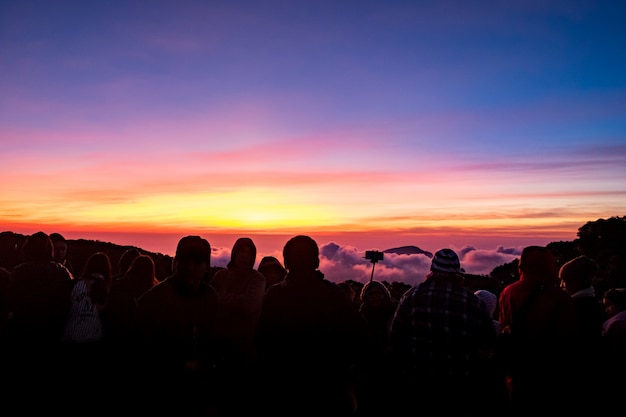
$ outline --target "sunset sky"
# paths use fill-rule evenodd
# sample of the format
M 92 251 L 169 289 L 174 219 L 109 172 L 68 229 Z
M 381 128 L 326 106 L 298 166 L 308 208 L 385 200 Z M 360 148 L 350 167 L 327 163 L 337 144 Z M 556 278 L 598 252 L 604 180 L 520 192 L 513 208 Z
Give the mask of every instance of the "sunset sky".
M 39 230 L 61 232 L 69 238 L 100 239 L 172 255 L 180 236 L 200 233 L 216 248 L 230 249 L 237 236 L 252 236 L 261 255 L 277 253 L 292 234 L 310 234 L 326 249 L 333 245 L 361 258 L 365 250 L 414 245 L 431 252 L 443 247 L 509 254 L 525 245 L 575 239 L 578 228 L 591 220 L 626 215 L 626 2 L 612 1 L 120 1 L 0 1 L 0 230 L 29 234 Z

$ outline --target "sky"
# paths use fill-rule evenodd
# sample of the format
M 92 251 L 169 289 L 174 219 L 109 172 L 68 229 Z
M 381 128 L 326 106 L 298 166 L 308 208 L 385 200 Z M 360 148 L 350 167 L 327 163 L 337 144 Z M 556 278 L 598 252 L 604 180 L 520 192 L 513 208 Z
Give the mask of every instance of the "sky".
M 334 280 L 370 278 L 371 266 L 363 252 L 412 245 L 431 252 L 447 246 L 459 252 L 465 271 L 482 274 L 514 259 L 525 245 L 574 240 L 579 227 L 590 221 L 626 214 L 626 106 L 625 1 L 238 1 L 0 1 L 0 229 L 17 233 L 60 232 L 70 239 L 98 239 L 172 255 L 179 237 L 195 233 L 208 239 L 221 263 L 238 236 L 253 237 L 260 256 L 278 255 L 290 235 L 311 234 L 323 250 L 322 270 Z M 411 282 L 421 279 L 430 262 L 428 256 L 389 256 L 376 266 L 377 274 Z

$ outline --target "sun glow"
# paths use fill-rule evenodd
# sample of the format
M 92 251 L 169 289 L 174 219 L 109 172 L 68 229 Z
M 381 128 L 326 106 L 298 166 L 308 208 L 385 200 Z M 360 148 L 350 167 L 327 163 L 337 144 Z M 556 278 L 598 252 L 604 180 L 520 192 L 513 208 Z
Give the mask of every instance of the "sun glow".
M 301 227 L 308 227 L 324 224 L 336 224 L 336 218 L 327 207 L 303 201 L 290 201 L 285 195 L 266 190 L 239 190 L 228 193 L 184 194 L 159 194 L 129 201 L 103 203 L 93 206 L 84 206 L 76 209 L 72 214 L 72 222 L 76 224 L 84 223 L 99 224 L 132 224 L 137 225 L 156 224 L 164 228 L 203 228 L 212 229 L 216 228 L 243 229 L 267 229 Z

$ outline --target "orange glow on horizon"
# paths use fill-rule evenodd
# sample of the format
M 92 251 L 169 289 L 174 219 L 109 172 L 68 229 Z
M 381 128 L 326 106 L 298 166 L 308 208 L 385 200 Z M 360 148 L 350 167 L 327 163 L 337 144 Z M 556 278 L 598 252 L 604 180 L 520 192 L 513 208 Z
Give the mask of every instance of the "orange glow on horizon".
M 348 222 L 319 221 L 315 210 L 302 210 L 298 213 L 305 221 L 294 217 L 291 224 L 279 223 L 279 214 L 294 207 L 282 207 L 280 211 L 273 211 L 275 207 L 268 204 L 267 208 L 271 215 L 263 219 L 262 213 L 247 219 L 242 214 L 245 210 L 237 211 L 223 209 L 231 218 L 208 218 L 200 208 L 187 207 L 185 222 L 164 218 L 120 215 L 106 216 L 106 211 L 96 211 L 88 221 L 78 216 L 65 216 L 63 221 L 56 219 L 49 221 L 3 221 L 2 230 L 29 235 L 40 230 L 48 233 L 61 232 L 69 239 L 87 239 L 104 241 L 122 245 L 136 246 L 149 251 L 172 255 L 179 238 L 191 234 L 207 237 L 213 247 L 230 248 L 238 236 L 252 236 L 257 244 L 259 255 L 267 254 L 278 255 L 287 239 L 298 234 L 306 234 L 315 238 L 319 244 L 334 242 L 343 246 L 353 246 L 357 248 L 382 250 L 393 247 L 412 245 L 432 251 L 442 247 L 458 247 L 471 246 L 482 249 L 492 249 L 499 246 L 516 247 L 532 244 L 541 245 L 557 241 L 571 241 L 576 239 L 578 229 L 587 222 L 622 214 L 605 215 L 581 217 L 567 211 L 547 213 L 536 211 L 497 213 L 493 211 L 482 213 L 465 213 L 460 209 L 452 209 L 409 216 L 403 215 L 395 216 L 366 217 Z

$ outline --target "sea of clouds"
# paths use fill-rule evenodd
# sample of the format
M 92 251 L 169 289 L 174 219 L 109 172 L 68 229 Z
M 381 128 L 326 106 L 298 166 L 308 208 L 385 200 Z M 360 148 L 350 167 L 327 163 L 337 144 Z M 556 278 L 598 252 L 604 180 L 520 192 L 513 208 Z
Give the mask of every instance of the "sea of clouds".
M 415 285 L 423 281 L 429 270 L 432 258 L 426 253 L 404 254 L 384 253 L 384 259 L 376 264 L 365 258 L 365 251 L 352 246 L 342 246 L 332 242 L 320 246 L 320 270 L 328 280 L 339 283 L 348 280 L 364 283 L 371 279 L 373 270 L 373 278 L 380 281 L 399 282 Z M 471 246 L 465 246 L 461 248 L 450 248 L 457 252 L 463 269 L 469 274 L 482 275 L 489 275 L 495 267 L 511 262 L 520 256 L 523 247 L 515 247 L 509 248 L 500 246 L 490 250 L 475 248 Z M 218 267 L 225 267 L 230 259 L 230 248 L 213 248 L 211 264 Z M 282 254 L 278 252 L 271 254 L 282 262 Z

